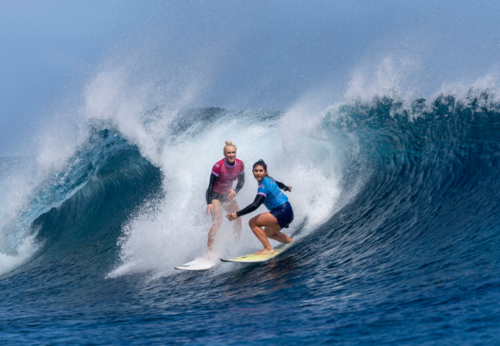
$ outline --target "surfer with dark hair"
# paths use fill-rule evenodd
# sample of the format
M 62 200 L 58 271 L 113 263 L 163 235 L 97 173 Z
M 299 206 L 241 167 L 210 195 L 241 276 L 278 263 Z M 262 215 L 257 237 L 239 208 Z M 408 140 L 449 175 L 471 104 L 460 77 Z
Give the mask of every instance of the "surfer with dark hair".
M 236 194 L 240 191 L 243 186 L 245 181 L 244 164 L 241 160 L 236 159 L 237 148 L 231 141 L 226 141 L 223 151 L 225 157 L 216 163 L 213 167 L 211 172 L 209 186 L 206 192 L 207 211 L 207 215 L 212 213 L 213 224 L 209 232 L 208 241 L 209 252 L 213 250 L 213 246 L 217 232 L 221 224 L 222 220 L 221 205 L 228 212 L 233 212 L 240 209 L 235 199 Z M 233 232 L 238 237 L 240 236 L 242 225 L 240 220 L 233 225 Z M 238 180 L 237 184 L 234 190 L 232 189 L 233 181 Z
M 274 251 L 269 242 L 268 237 L 282 243 L 291 243 L 293 240 L 287 235 L 280 231 L 284 228 L 288 228 L 294 217 L 293 211 L 286 195 L 281 192 L 280 189 L 291 192 L 292 187 L 277 181 L 268 175 L 266 163 L 262 160 L 258 160 L 253 166 L 253 174 L 259 185 L 257 193 L 254 202 L 245 208 L 239 211 L 230 213 L 226 216 L 229 221 L 240 221 L 239 217 L 255 211 L 263 202 L 269 211 L 258 215 L 253 218 L 248 222 L 253 232 L 263 245 L 264 249 L 255 253 L 256 255 L 273 254 Z

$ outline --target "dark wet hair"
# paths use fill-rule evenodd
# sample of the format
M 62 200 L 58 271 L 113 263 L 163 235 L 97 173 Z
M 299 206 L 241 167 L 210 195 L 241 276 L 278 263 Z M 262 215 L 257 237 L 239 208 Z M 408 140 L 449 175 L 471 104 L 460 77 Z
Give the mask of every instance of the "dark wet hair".
M 253 164 L 253 168 L 254 170 L 256 166 L 260 166 L 264 167 L 264 169 L 267 173 L 267 165 L 264 161 L 264 160 L 261 159 L 259 160 Z
M 268 174 L 267 169 L 267 165 L 264 161 L 264 160 L 261 159 L 259 160 L 253 164 L 253 166 L 252 170 L 254 170 L 256 166 L 262 166 L 264 169 L 266 173 L 266 176 L 270 178 L 271 178 Z

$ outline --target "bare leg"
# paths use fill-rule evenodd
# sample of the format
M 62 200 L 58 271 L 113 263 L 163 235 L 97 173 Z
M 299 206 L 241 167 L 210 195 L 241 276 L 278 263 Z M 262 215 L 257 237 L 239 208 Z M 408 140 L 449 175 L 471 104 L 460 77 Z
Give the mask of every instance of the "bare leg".
M 287 235 L 279 231 L 275 233 L 274 232 L 273 230 L 268 227 L 266 227 L 265 226 L 264 231 L 267 237 L 275 240 L 279 242 L 287 244 L 292 242 L 294 240 Z
M 241 218 L 236 218 L 238 219 L 233 220 L 233 233 L 236 238 L 239 239 L 241 235 L 242 223 L 242 222 Z M 229 213 L 237 212 L 239 209 L 237 202 L 233 199 L 228 202 L 228 203 L 224 205 L 224 209 Z
M 286 243 L 289 243 L 293 241 L 291 238 L 280 232 L 281 228 L 277 220 L 273 215 L 268 212 L 261 214 L 256 216 L 250 220 L 249 224 L 253 232 L 263 245 L 264 249 L 255 253 L 256 255 L 263 254 L 273 254 L 274 251 L 269 242 L 267 238 L 269 237 L 278 241 Z M 267 231 L 262 230 L 263 225 Z
M 210 252 L 213 250 L 213 246 L 217 232 L 220 227 L 222 220 L 221 206 L 219 200 L 214 199 L 212 202 L 213 207 L 211 212 L 212 216 L 213 224 L 209 232 L 208 241 L 208 248 Z

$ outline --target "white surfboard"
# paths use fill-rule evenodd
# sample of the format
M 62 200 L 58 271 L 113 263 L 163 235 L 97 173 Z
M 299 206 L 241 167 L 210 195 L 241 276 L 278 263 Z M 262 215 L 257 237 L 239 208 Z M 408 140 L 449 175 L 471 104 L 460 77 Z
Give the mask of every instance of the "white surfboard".
M 259 263 L 268 261 L 274 258 L 284 252 L 289 246 L 288 244 L 287 246 L 280 248 L 274 248 L 274 254 L 259 255 L 251 254 L 246 255 L 229 259 L 225 259 L 221 258 L 220 260 L 223 262 L 249 263 Z
M 214 267 L 216 263 L 215 258 L 212 256 L 203 256 L 192 261 L 184 264 L 174 268 L 180 270 L 193 271 L 205 271 L 210 269 Z

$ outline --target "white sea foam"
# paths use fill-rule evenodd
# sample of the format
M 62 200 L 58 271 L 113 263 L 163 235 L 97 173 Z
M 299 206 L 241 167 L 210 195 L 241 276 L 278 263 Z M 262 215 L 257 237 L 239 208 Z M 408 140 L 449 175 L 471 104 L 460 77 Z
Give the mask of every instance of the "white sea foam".
M 264 159 L 268 164 L 270 175 L 294 188 L 289 197 L 295 212 L 295 220 L 290 229 L 285 230 L 290 233 L 306 221 L 302 235 L 309 233 L 332 216 L 341 195 L 342 166 L 341 160 L 330 138 L 320 133 L 321 113 L 314 118 L 298 105 L 280 118 L 265 118 L 262 111 L 233 112 L 210 123 L 198 124 L 204 126 L 195 133 L 188 131 L 182 134 L 175 134 L 175 140 L 168 138 L 170 121 L 159 119 L 154 126 L 155 131 L 147 131 L 138 119 L 140 114 L 128 114 L 123 119 L 118 115 L 110 119 L 119 130 L 126 127 L 123 123 L 135 123 L 135 132 L 130 126 L 125 133 L 128 139 L 139 146 L 141 153 L 159 167 L 164 175 L 163 186 L 164 198 L 144 207 L 124 228 L 123 236 L 120 240 L 121 254 L 121 264 L 108 275 L 112 277 L 138 272 L 153 272 L 157 275 L 164 275 L 173 272 L 174 267 L 201 255 L 206 249 L 208 231 L 211 225 L 211 217 L 206 215 L 204 197 L 212 165 L 222 157 L 222 149 L 225 140 L 232 140 L 238 147 L 238 157 L 246 163 L 246 185 L 236 198 L 241 209 L 252 202 L 255 196 L 257 185 L 251 173 L 251 165 L 259 159 Z M 257 212 L 243 217 L 243 229 L 241 238 L 238 243 L 232 235 L 232 224 L 224 219 L 217 238 L 216 248 L 220 255 L 234 255 L 257 250 L 261 246 L 248 227 L 248 220 L 255 214 L 266 211 L 263 206 Z
M 10 254 L 0 253 L 0 275 L 7 273 L 25 263 L 40 246 L 34 242 L 34 235 L 29 235 L 20 240 L 15 249 L 15 254 Z

